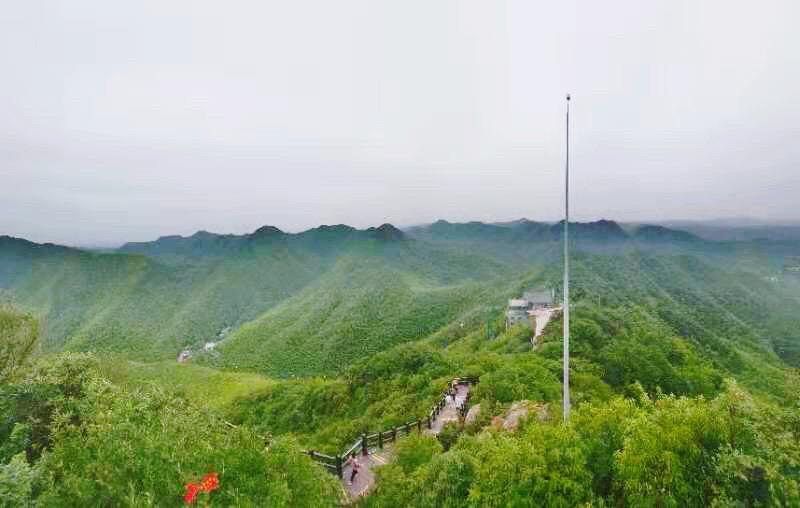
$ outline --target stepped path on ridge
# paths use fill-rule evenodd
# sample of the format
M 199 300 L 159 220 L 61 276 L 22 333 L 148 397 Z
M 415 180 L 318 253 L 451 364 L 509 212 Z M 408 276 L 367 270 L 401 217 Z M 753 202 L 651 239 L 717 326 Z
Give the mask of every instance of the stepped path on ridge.
M 349 481 L 352 469 L 348 464 L 343 469 L 342 487 L 348 500 L 352 501 L 368 493 L 374 484 L 375 480 L 373 469 L 391 462 L 394 456 L 394 451 L 392 445 L 385 445 L 383 449 L 369 449 L 367 457 L 358 453 L 357 457 L 361 467 L 352 484 Z M 458 407 L 464 403 L 471 387 L 466 384 L 458 384 L 455 402 L 451 397 L 447 397 L 447 403 L 438 416 L 431 424 L 431 429 L 426 429 L 424 433 L 430 435 L 437 435 L 447 422 L 459 422 Z

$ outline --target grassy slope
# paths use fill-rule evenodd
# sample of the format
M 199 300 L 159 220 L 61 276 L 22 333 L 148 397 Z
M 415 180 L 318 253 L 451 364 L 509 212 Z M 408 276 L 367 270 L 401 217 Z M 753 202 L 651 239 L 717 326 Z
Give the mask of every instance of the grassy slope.
M 230 406 L 236 401 L 275 385 L 275 381 L 257 374 L 241 372 L 226 372 L 189 363 L 177 363 L 173 361 L 166 361 L 147 363 L 133 361 L 117 356 L 103 356 L 100 365 L 103 375 L 114 383 L 132 388 L 153 385 L 165 387 L 195 402 L 214 408 L 225 408 Z

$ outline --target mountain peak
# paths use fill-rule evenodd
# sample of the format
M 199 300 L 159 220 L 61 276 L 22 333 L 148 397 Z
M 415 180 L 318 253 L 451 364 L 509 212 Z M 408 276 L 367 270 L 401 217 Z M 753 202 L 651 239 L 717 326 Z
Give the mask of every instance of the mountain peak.
M 598 242 L 617 241 L 629 239 L 629 235 L 625 231 L 618 223 L 612 220 L 602 219 L 596 221 L 583 223 L 581 222 L 570 222 L 570 235 L 579 240 L 588 240 Z M 560 238 L 563 233 L 564 221 L 563 219 L 551 227 L 552 232 L 556 238 Z
M 274 226 L 269 225 L 265 225 L 260 227 L 250 234 L 250 237 L 258 237 L 279 236 L 284 234 L 284 232 L 278 228 Z
M 372 235 L 370 236 L 384 240 L 402 240 L 406 235 L 400 230 L 391 224 L 385 223 L 375 229 L 375 227 L 369 228 L 366 231 Z
M 156 242 L 180 240 L 184 238 L 180 235 L 164 235 L 157 238 Z M 131 244 L 136 243 L 146 243 L 144 242 L 127 242 Z
M 221 236 L 220 235 L 204 230 L 199 230 L 193 234 L 190 238 L 195 239 L 213 238 L 219 236 Z
M 269 244 L 282 241 L 286 236 L 284 232 L 278 228 L 270 225 L 264 225 L 255 230 L 254 232 L 247 235 L 247 240 L 253 243 L 258 243 Z
M 327 235 L 349 234 L 355 231 L 355 228 L 351 226 L 343 224 L 338 224 L 334 225 L 321 225 L 315 228 L 309 229 L 303 233 L 323 233 Z

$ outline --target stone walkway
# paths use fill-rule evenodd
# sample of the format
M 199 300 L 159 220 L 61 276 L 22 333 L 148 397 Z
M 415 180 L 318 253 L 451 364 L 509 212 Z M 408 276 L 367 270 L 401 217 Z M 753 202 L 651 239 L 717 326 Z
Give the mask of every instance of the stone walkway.
M 383 450 L 370 450 L 369 456 L 364 456 L 359 453 L 356 458 L 361 465 L 359 472 L 352 483 L 349 482 L 352 471 L 350 466 L 343 467 L 343 474 L 342 487 L 346 498 L 350 501 L 354 500 L 359 497 L 366 494 L 373 485 L 375 480 L 373 469 L 391 462 L 393 455 L 393 447 L 389 446 L 384 446 Z
M 459 422 L 459 416 L 457 407 L 464 403 L 469 392 L 469 385 L 457 385 L 457 393 L 455 403 L 451 397 L 448 397 L 447 405 L 443 408 L 436 420 L 432 424 L 430 429 L 425 431 L 426 434 L 436 435 L 440 432 L 445 424 L 449 422 Z
M 350 502 L 368 493 L 374 484 L 375 480 L 373 469 L 391 462 L 394 456 L 394 450 L 392 445 L 387 443 L 382 450 L 376 449 L 369 449 L 369 455 L 365 456 L 359 453 L 356 458 L 362 466 L 351 485 L 349 481 L 352 471 L 350 466 L 344 466 L 343 471 L 342 487 L 345 498 Z M 436 436 L 447 422 L 457 422 L 459 418 L 457 407 L 465 402 L 470 386 L 459 384 L 457 388 L 457 393 L 455 401 L 450 397 L 447 398 L 447 404 L 441 411 L 438 417 L 432 422 L 431 429 L 426 429 L 423 433 Z

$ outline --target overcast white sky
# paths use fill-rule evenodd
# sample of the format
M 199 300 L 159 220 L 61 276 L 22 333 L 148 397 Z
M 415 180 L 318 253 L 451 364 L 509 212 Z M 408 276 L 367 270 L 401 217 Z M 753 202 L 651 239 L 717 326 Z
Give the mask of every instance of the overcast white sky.
M 321 224 L 346 223 L 360 227 L 389 222 L 402 225 L 438 220 L 558 219 L 562 215 L 564 92 L 572 92 L 573 211 L 579 219 L 611 218 L 621 220 L 747 216 L 775 219 L 800 219 L 800 30 L 800 1 L 733 0 L 560 2 L 463 0 L 121 1 L 25 1 L 4 4 L 0 29 L 0 234 L 71 244 L 108 244 L 197 231 L 248 232 L 268 223 L 292 232 Z

